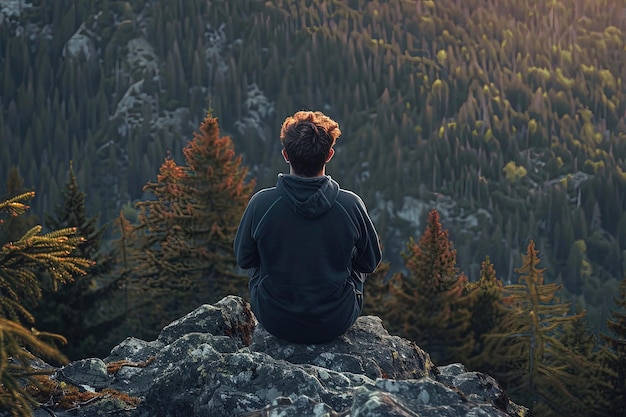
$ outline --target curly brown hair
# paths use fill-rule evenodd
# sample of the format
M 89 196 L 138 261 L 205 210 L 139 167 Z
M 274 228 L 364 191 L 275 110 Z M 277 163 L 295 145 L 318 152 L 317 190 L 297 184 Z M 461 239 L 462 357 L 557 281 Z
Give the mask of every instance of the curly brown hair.
M 330 150 L 335 144 L 337 139 L 341 134 L 338 123 L 319 111 L 298 111 L 292 116 L 287 117 L 281 126 L 280 138 L 287 154 L 291 165 L 294 172 L 305 177 L 313 177 L 319 173 L 328 159 Z

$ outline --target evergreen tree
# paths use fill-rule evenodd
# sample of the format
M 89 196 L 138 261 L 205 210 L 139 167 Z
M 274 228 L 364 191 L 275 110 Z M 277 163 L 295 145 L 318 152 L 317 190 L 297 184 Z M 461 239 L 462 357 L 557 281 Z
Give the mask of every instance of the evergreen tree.
M 237 274 L 232 244 L 237 227 L 253 188 L 253 181 L 247 181 L 247 169 L 242 164 L 242 156 L 236 156 L 233 143 L 228 136 L 220 137 L 218 120 L 209 113 L 201 124 L 193 139 L 183 150 L 186 165 L 177 165 L 169 156 L 162 165 L 156 182 L 150 182 L 143 188 L 157 199 L 138 202 L 139 221 L 134 234 L 143 250 L 133 274 L 154 291 L 152 313 L 158 312 L 162 321 L 159 326 L 195 308 L 202 303 L 212 303 L 229 294 L 237 294 L 243 296 L 247 295 L 246 278 Z
M 3 226 L 0 230 L 0 241 L 10 242 L 19 239 L 28 230 L 38 223 L 37 216 L 24 214 L 19 216 L 10 216 L 4 220 Z M 6 194 L 2 200 L 9 199 L 28 192 L 24 186 L 24 181 L 17 167 L 11 167 L 8 172 L 6 188 Z
M 42 227 L 38 225 L 30 229 L 19 239 L 9 242 L 0 242 L 0 409 L 11 410 L 12 417 L 26 417 L 32 415 L 31 407 L 37 404 L 26 390 L 24 383 L 37 384 L 33 376 L 52 372 L 52 370 L 33 369 L 32 365 L 35 355 L 62 363 L 67 360 L 56 347 L 54 342 L 65 342 L 64 338 L 59 335 L 41 332 L 34 329 L 28 330 L 25 326 L 34 324 L 34 317 L 24 304 L 34 304 L 41 298 L 40 271 L 47 271 L 53 288 L 60 284 L 71 281 L 77 276 L 84 275 L 92 263 L 87 259 L 73 256 L 76 247 L 82 240 L 76 233 L 75 228 L 67 228 L 54 231 L 41 235 Z M 29 208 L 24 202 L 34 197 L 34 192 L 29 192 L 0 202 L 0 214 L 16 216 L 24 213 Z M 0 218 L 0 227 L 5 219 Z
M 101 307 L 101 315 L 106 317 L 112 315 L 121 315 L 122 319 L 118 326 L 111 329 L 104 335 L 102 343 L 105 346 L 113 346 L 131 335 L 135 337 L 142 336 L 136 331 L 143 329 L 142 325 L 146 320 L 152 323 L 160 322 L 163 318 L 151 313 L 150 298 L 145 296 L 146 290 L 145 286 L 139 285 L 141 280 L 134 275 L 137 269 L 131 264 L 139 259 L 143 249 L 138 246 L 140 242 L 133 236 L 134 227 L 129 218 L 136 219 L 137 215 L 136 210 L 130 206 L 125 206 L 113 223 L 115 236 L 112 245 L 117 262 L 114 266 L 113 274 L 117 276 L 118 291 L 113 292 L 108 304 Z
M 532 239 L 527 248 L 527 253 L 522 256 L 523 264 L 514 271 L 519 274 L 519 284 L 508 285 L 504 287 L 504 295 L 509 312 L 492 333 L 486 334 L 483 354 L 490 365 L 492 372 L 515 401 L 531 408 L 538 416 L 559 415 L 586 415 L 586 406 L 578 393 L 584 391 L 587 381 L 578 379 L 572 370 L 589 365 L 583 356 L 566 346 L 560 339 L 565 325 L 583 317 L 584 313 L 570 315 L 570 304 L 559 302 L 557 295 L 562 286 L 555 284 L 543 284 L 544 268 L 537 267 L 540 261 Z
M 48 287 L 43 288 L 46 299 L 52 301 L 37 306 L 33 312 L 37 321 L 42 329 L 62 333 L 69 341 L 63 352 L 71 359 L 78 359 L 90 355 L 99 357 L 107 354 L 106 347 L 100 343 L 102 337 L 123 319 L 123 313 L 110 314 L 103 318 L 99 312 L 102 305 L 108 303 L 113 291 L 117 290 L 117 280 L 108 274 L 111 270 L 114 259 L 110 254 L 104 252 L 101 247 L 102 237 L 106 230 L 106 226 L 98 227 L 98 216 L 87 217 L 85 207 L 85 194 L 80 189 L 71 162 L 63 196 L 63 203 L 56 206 L 54 215 L 45 214 L 46 225 L 49 229 L 76 228 L 76 234 L 83 239 L 76 248 L 77 256 L 91 260 L 94 264 L 87 270 L 88 274 L 77 278 L 54 291 Z
M 467 298 L 462 293 L 468 279 L 456 268 L 456 253 L 452 243 L 448 238 L 448 231 L 442 228 L 437 210 L 433 209 L 429 214 L 426 228 L 418 243 L 410 239 L 403 254 L 407 273 L 398 273 L 392 276 L 390 289 L 392 296 L 389 301 L 387 318 L 391 329 L 414 341 L 427 351 L 436 363 L 449 363 L 472 350 L 473 338 L 467 333 L 470 321 Z
M 448 237 L 448 231 L 442 227 L 437 209 L 432 209 L 429 213 L 425 230 L 417 244 L 411 240 L 404 255 L 405 263 L 408 270 L 415 274 L 416 281 L 419 282 L 420 292 L 425 296 L 434 296 L 452 289 L 458 285 L 459 269 L 456 265 L 456 251 Z
M 363 315 L 374 315 L 380 317 L 384 322 L 387 311 L 386 304 L 390 295 L 389 288 L 389 280 L 386 278 L 390 270 L 390 266 L 389 262 L 381 262 L 380 264 L 374 272 L 368 276 L 364 286 L 364 296 Z
M 71 160 L 68 173 L 68 177 L 63 195 L 63 201 L 61 205 L 57 204 L 53 215 L 46 213 L 44 215 L 46 226 L 52 230 L 63 227 L 76 227 L 78 235 L 85 239 L 77 246 L 77 251 L 82 257 L 94 260 L 100 255 L 101 245 L 102 238 L 108 226 L 98 227 L 99 216 L 87 217 L 85 206 L 85 193 L 81 190 L 74 172 L 73 163 Z M 108 263 L 97 263 L 90 269 L 90 273 L 99 268 L 101 272 L 106 272 L 110 267 L 110 259 Z
M 506 309 L 502 304 L 502 296 L 503 286 L 502 281 L 497 278 L 495 268 L 488 255 L 481 264 L 480 277 L 478 281 L 467 284 L 465 290 L 470 300 L 471 309 L 470 330 L 474 338 L 474 348 L 467 363 L 472 368 L 485 372 L 489 372 L 488 364 L 485 364 L 480 354 L 483 348 L 483 337 L 494 329 L 501 321 L 504 317 Z
M 587 324 L 581 314 L 581 318 L 564 323 L 563 333 L 559 336 L 563 344 L 576 353 L 582 356 L 588 366 L 574 367 L 569 370 L 580 381 L 586 382 L 578 385 L 579 389 L 576 393 L 583 403 L 586 411 L 584 416 L 593 417 L 619 416 L 614 411 L 612 404 L 615 399 L 612 395 L 606 395 L 613 392 L 613 381 L 617 374 L 611 365 L 613 357 L 607 349 L 601 342 L 598 336 L 590 332 Z M 578 312 L 582 314 L 582 307 L 578 306 Z
M 610 415 L 617 416 L 626 416 L 626 315 L 626 277 L 620 283 L 618 296 L 614 301 L 618 309 L 611 311 L 611 318 L 606 322 L 610 333 L 607 335 L 603 335 L 610 349 L 610 355 L 607 355 L 607 361 L 616 374 L 612 379 L 612 387 L 607 396 L 610 398 Z

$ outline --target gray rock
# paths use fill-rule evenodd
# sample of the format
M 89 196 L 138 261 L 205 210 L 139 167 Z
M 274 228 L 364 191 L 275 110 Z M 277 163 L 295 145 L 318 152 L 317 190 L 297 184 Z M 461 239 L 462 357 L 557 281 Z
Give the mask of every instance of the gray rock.
M 510 400 L 500 385 L 494 378 L 486 374 L 472 371 L 468 371 L 464 365 L 457 363 L 444 366 L 438 368 L 440 372 L 437 376 L 437 380 L 462 392 L 474 401 L 483 402 L 487 402 L 510 415 L 523 415 L 523 407 L 521 407 Z
M 227 417 L 296 416 L 300 417 L 449 416 L 514 416 L 529 415 L 527 409 L 511 402 L 496 381 L 488 375 L 469 371 L 460 363 L 435 368 L 428 354 L 411 341 L 387 333 L 378 317 L 362 316 L 346 334 L 329 343 L 314 345 L 297 345 L 274 337 L 259 326 L 247 303 L 239 297 L 230 296 L 213 305 L 205 305 L 165 327 L 157 339 L 149 342 L 130 337 L 116 346 L 105 360 L 91 359 L 75 362 L 61 369 L 65 375 L 72 371 L 67 381 L 87 384 L 91 387 L 108 387 L 142 400 L 138 407 L 131 406 L 115 395 L 82 406 L 79 411 L 80 416 L 117 415 L 128 417 Z M 106 373 L 106 364 L 126 364 L 111 375 Z M 64 416 L 65 410 L 55 410 L 57 416 Z M 37 416 L 46 415 L 37 409 Z
M 390 336 L 384 328 L 380 318 L 373 316 L 364 316 L 358 318 L 356 322 L 346 334 L 329 343 L 314 345 L 297 345 L 277 338 L 271 335 L 260 326 L 256 329 L 250 349 L 264 352 L 275 358 L 298 364 L 310 364 L 336 371 L 363 374 L 373 379 L 380 378 L 390 378 L 397 379 L 418 378 L 438 373 L 430 359 L 429 355 L 414 343 L 396 336 Z
M 107 365 L 100 359 L 92 358 L 75 361 L 63 367 L 56 372 L 56 377 L 61 380 L 64 380 L 82 388 L 88 390 L 98 390 L 109 386 L 111 379 L 107 372 Z
M 215 335 L 223 335 L 228 336 L 238 343 L 240 347 L 250 344 L 253 332 L 256 325 L 256 320 L 248 305 L 242 298 L 233 296 L 227 296 L 214 305 L 203 305 L 185 316 L 171 323 L 163 329 L 156 340 L 163 343 L 170 343 L 187 333 L 196 332 L 209 333 Z
M 162 342 L 155 341 L 149 342 L 139 339 L 133 337 L 129 337 L 113 348 L 108 357 L 103 360 L 107 363 L 124 360 L 138 362 L 145 361 L 154 356 L 165 346 Z

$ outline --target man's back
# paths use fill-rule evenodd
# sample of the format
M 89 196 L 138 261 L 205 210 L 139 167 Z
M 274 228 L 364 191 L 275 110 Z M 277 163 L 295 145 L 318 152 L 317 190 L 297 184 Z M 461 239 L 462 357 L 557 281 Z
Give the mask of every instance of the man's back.
M 234 244 L 238 266 L 249 270 L 252 309 L 260 322 L 269 332 L 279 337 L 298 343 L 318 343 L 327 341 L 342 334 L 352 325 L 360 313 L 363 305 L 362 292 L 366 274 L 372 272 L 382 259 L 377 234 L 361 199 L 355 194 L 341 189 L 337 183 L 325 174 L 325 168 L 335 152 L 333 147 L 341 133 L 338 123 L 320 112 L 300 111 L 285 119 L 281 129 L 280 138 L 283 145 L 282 156 L 290 168 L 290 175 L 279 175 L 276 187 L 260 191 L 253 196 L 241 220 Z
M 239 265 L 244 268 L 251 268 L 250 277 L 251 304 L 258 319 L 271 334 L 293 341 L 311 343 L 327 341 L 345 332 L 360 313 L 359 297 L 366 274 L 372 272 L 380 261 L 381 255 L 377 235 L 361 199 L 354 193 L 340 189 L 339 185 L 328 176 L 306 178 L 290 175 L 280 175 L 276 187 L 260 191 L 251 200 L 242 220 L 235 242 L 235 250 Z

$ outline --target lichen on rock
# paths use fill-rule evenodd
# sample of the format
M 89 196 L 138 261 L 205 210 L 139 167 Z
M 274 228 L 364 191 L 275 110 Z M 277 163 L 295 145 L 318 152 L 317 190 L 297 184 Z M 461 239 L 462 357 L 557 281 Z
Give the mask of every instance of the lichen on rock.
M 468 371 L 461 363 L 435 367 L 427 353 L 411 341 L 388 334 L 379 317 L 362 315 L 347 333 L 331 342 L 317 345 L 298 345 L 276 338 L 259 325 L 246 301 L 239 297 L 229 296 L 212 305 L 202 305 L 192 312 L 166 326 L 155 341 L 128 338 L 113 349 L 107 358 L 86 360 L 70 364 L 58 373 L 72 369 L 72 380 L 84 381 L 141 399 L 140 405 L 129 409 L 128 404 L 120 402 L 119 414 L 128 417 L 169 416 L 206 417 L 219 415 L 224 417 L 287 416 L 332 416 L 371 417 L 385 415 L 410 416 L 526 416 L 527 409 L 511 402 L 495 379 L 487 375 Z M 95 401 L 80 408 L 79 415 L 90 416 L 105 412 L 110 413 L 116 402 Z M 114 374 L 104 375 L 102 365 L 124 363 L 143 363 L 143 366 L 117 368 Z M 56 416 L 69 415 L 57 409 Z

